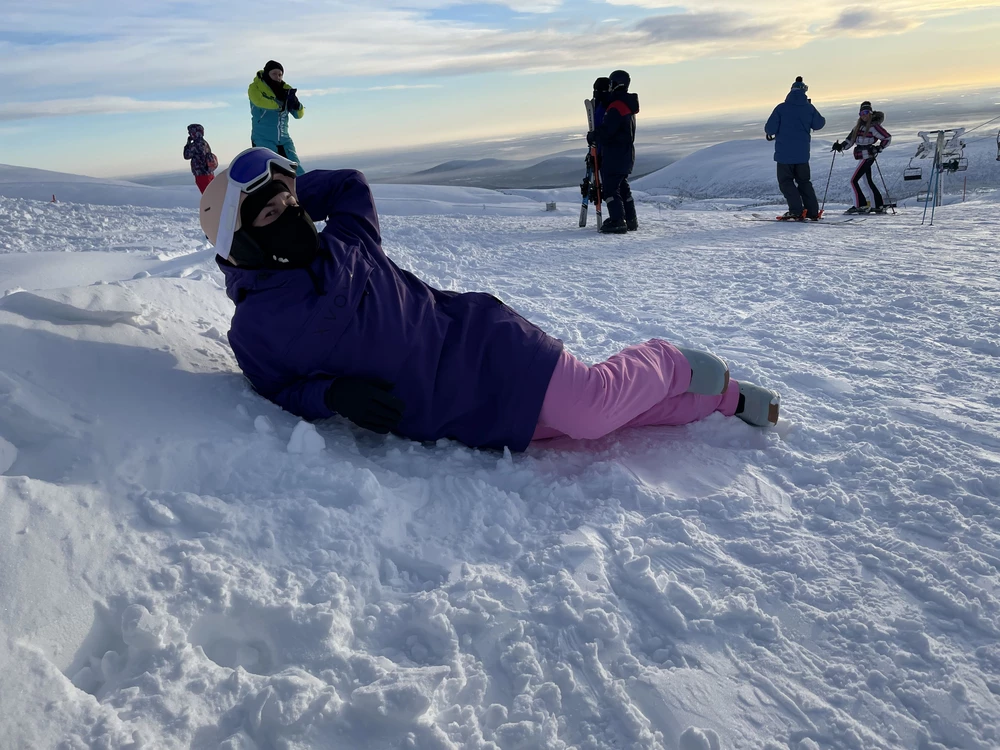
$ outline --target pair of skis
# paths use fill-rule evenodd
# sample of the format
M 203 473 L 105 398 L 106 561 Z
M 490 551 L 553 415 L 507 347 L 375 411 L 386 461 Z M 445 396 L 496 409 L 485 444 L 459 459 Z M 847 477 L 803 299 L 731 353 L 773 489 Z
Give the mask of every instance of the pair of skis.
M 817 221 L 802 219 L 787 219 L 783 217 L 779 217 L 771 218 L 759 213 L 752 213 L 748 221 L 758 221 L 775 222 L 795 224 L 808 224 L 831 225 L 845 224 L 857 221 L 863 221 L 864 217 L 859 215 L 855 216 L 850 216 L 837 219 L 830 219 L 822 217 Z
M 584 179 L 581 183 L 582 202 L 579 223 L 579 227 L 586 227 L 588 214 L 588 203 L 593 201 L 596 213 L 598 231 L 602 224 L 602 210 L 600 184 L 599 158 L 596 146 L 590 146 L 586 158 L 586 174 Z M 588 132 L 592 132 L 595 128 L 594 101 L 590 99 L 584 101 L 588 120 Z
M 883 205 L 884 211 L 875 211 L 874 209 L 864 210 L 849 210 L 844 212 L 844 215 L 864 217 L 870 216 L 893 215 L 897 215 L 895 210 L 897 207 L 895 203 L 887 203 Z M 892 213 L 888 213 L 890 209 Z

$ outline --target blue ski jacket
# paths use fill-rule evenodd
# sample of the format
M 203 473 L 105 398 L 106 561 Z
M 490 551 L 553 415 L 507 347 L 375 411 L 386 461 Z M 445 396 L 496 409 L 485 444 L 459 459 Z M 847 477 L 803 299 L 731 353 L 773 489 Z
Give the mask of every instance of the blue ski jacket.
M 826 120 L 811 103 L 802 89 L 793 89 L 786 97 L 785 101 L 775 108 L 766 123 L 764 129 L 767 136 L 776 136 L 774 157 L 775 161 L 782 164 L 797 164 L 808 163 L 810 156 L 811 131 L 819 131 L 825 126 Z

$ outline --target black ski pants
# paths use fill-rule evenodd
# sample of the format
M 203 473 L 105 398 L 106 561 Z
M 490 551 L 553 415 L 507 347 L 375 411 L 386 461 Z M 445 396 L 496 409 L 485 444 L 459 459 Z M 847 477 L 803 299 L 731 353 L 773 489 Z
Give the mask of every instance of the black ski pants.
M 884 205 L 883 198 L 873 179 L 872 172 L 872 168 L 875 162 L 875 158 L 868 158 L 860 161 L 852 178 L 851 183 L 854 194 L 855 202 L 855 206 L 860 208 L 868 205 L 867 198 L 861 189 L 860 182 L 863 176 L 865 177 L 872 193 L 875 209 Z
M 808 163 L 794 164 L 779 164 L 777 166 L 777 177 L 780 190 L 785 198 L 791 213 L 799 215 L 805 207 L 809 217 L 816 217 L 819 213 L 819 204 L 811 180 L 810 167 Z
M 606 173 L 602 167 L 601 174 L 603 199 L 607 207 L 609 218 L 616 222 L 620 221 L 624 222 L 626 217 L 626 203 L 631 203 L 633 199 L 630 186 L 628 182 L 628 175 L 620 173 Z

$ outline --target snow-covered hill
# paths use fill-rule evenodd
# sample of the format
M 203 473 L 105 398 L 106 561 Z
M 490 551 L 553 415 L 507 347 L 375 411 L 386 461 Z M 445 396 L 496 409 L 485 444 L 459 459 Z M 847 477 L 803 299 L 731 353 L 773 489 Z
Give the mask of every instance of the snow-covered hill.
M 781 200 L 773 157 L 774 145 L 761 137 L 750 140 L 725 142 L 696 152 L 654 173 L 633 181 L 633 188 L 650 197 L 690 199 L 749 198 L 760 200 Z M 892 200 L 916 206 L 915 195 L 926 188 L 931 172 L 929 159 L 913 160 L 913 167 L 923 167 L 923 181 L 904 181 L 902 177 L 919 140 L 905 135 L 894 136 L 891 146 L 877 159 L 882 176 L 875 172 L 875 178 L 880 190 L 887 186 Z M 829 179 L 829 201 L 836 203 L 853 202 L 850 180 L 858 164 L 851 154 L 837 155 L 835 161 L 830 150 L 834 137 L 827 139 L 814 134 L 810 164 L 813 184 L 821 201 Z M 972 133 L 966 153 L 969 163 L 967 171 L 944 176 L 945 193 L 961 195 L 964 187 L 969 191 L 1000 188 L 1000 163 L 996 159 L 996 143 L 990 134 Z
M 76 204 L 66 209 L 78 214 L 68 218 L 74 223 L 88 223 L 87 212 L 83 207 L 88 205 L 160 208 L 184 208 L 187 215 L 198 206 L 200 194 L 192 182 L 190 186 L 153 187 L 125 181 L 96 178 L 4 165 L 0 165 L 0 196 L 50 202 L 53 195 L 58 203 Z M 416 191 L 408 186 L 382 185 L 375 187 L 384 213 L 402 215 L 420 215 L 474 211 L 513 214 L 539 210 L 538 200 L 477 188 L 434 186 L 424 186 Z
M 98 178 L 0 164 L 0 196 L 25 198 L 49 202 L 54 195 L 57 202 L 65 202 L 111 206 L 126 205 L 159 208 L 196 208 L 200 195 L 193 182 L 186 186 L 152 187 L 127 181 Z
M 839 225 L 751 223 L 748 213 L 640 207 L 641 232 L 614 238 L 577 228 L 575 204 L 549 214 L 537 199 L 474 190 L 378 186 L 387 253 L 441 288 L 490 290 L 592 362 L 651 335 L 711 348 L 728 359 L 734 372 L 782 391 L 784 420 L 766 432 L 718 415 L 690 427 L 636 429 L 593 443 L 554 441 L 513 456 L 367 434 L 340 420 L 308 425 L 253 394 L 240 375 L 224 336 L 232 309 L 192 209 L 69 205 L 0 196 L 0 341 L 0 746 L 50 748 L 618 748 L 799 750 L 993 748 L 1000 746 L 1000 402 L 995 385 L 1000 369 L 1000 206 L 988 197 L 940 209 L 934 227 L 921 227 L 915 210 Z M 706 182 L 724 185 L 712 155 L 700 159 Z M 734 204 L 758 197 L 733 191 Z

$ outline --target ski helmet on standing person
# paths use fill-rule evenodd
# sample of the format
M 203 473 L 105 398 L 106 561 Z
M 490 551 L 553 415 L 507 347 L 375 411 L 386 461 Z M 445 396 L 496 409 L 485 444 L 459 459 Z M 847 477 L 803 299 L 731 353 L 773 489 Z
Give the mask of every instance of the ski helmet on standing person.
M 600 94 L 608 93 L 611 89 L 611 82 L 609 77 L 599 77 L 594 81 L 593 88 L 594 98 L 598 98 Z
M 620 89 L 622 89 L 627 92 L 630 84 L 630 76 L 625 70 L 616 70 L 611 73 L 609 77 L 612 92 L 613 91 Z

